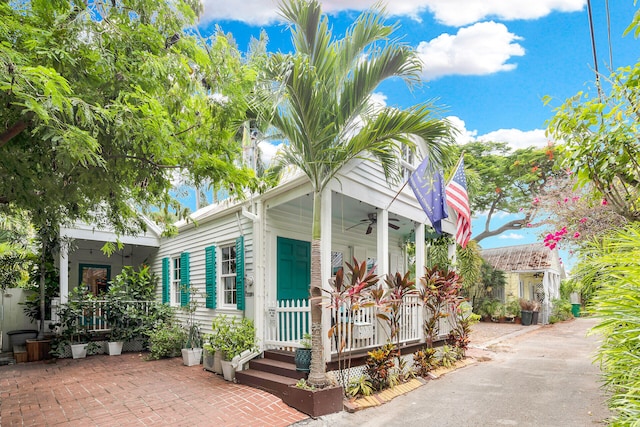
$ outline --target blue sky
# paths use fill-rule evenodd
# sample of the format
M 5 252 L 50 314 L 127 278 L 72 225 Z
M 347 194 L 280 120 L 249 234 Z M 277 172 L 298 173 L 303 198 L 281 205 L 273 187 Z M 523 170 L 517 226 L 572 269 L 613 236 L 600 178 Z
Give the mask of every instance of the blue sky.
M 377 89 L 376 96 L 388 105 L 404 107 L 434 99 L 461 132 L 460 143 L 475 139 L 505 141 L 514 147 L 541 146 L 548 142 L 544 134 L 545 121 L 553 115 L 553 106 L 558 106 L 568 97 L 593 87 L 594 69 L 586 0 L 392 0 L 385 6 L 392 22 L 398 21 L 400 25 L 397 35 L 419 52 L 424 62 L 422 86 L 409 91 L 401 82 L 392 81 Z M 265 30 L 269 38 L 268 50 L 273 51 L 289 51 L 291 47 L 289 30 L 278 20 L 276 0 L 246 0 L 240 3 L 223 0 L 204 0 L 204 14 L 200 26 L 203 34 L 210 34 L 216 25 L 233 34 L 241 50 L 246 50 L 251 37 L 258 37 L 261 30 Z M 629 24 L 635 11 L 633 0 L 609 0 L 613 68 L 634 64 L 638 60 L 637 41 L 631 36 L 623 37 L 622 33 Z M 324 11 L 329 13 L 335 36 L 340 36 L 360 12 L 374 4 L 372 0 L 328 0 L 322 2 Z M 605 1 L 593 1 L 592 5 L 600 71 L 607 75 L 611 67 Z M 515 232 L 482 241 L 483 248 L 534 242 L 538 232 Z M 543 96 L 551 96 L 555 101 L 545 107 L 542 101 Z M 475 230 L 479 229 L 480 218 L 474 222 Z

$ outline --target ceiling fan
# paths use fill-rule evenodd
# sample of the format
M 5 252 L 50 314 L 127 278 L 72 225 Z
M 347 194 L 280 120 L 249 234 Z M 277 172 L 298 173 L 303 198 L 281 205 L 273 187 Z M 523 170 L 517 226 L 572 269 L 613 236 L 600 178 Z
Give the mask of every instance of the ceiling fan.
M 349 230 L 360 225 L 364 224 L 368 222 L 369 223 L 365 233 L 367 235 L 372 233 L 373 227 L 377 222 L 377 213 L 369 213 L 367 218 L 360 220 L 360 222 L 346 229 Z M 392 224 L 391 221 L 400 221 L 396 218 L 389 218 L 389 227 L 397 231 L 400 227 L 396 224 Z

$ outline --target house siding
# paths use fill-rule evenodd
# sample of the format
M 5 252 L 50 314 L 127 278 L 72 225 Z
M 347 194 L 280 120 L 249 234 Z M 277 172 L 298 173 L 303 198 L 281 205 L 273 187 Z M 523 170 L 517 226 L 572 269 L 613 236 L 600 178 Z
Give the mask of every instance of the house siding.
M 240 225 L 244 233 L 244 276 L 250 276 L 254 274 L 253 263 L 253 224 L 249 219 L 239 214 L 239 222 L 237 214 L 234 212 L 227 215 L 197 225 L 191 224 L 180 229 L 177 236 L 162 239 L 160 248 L 151 265 L 155 273 L 160 277 L 162 273 L 162 258 L 179 256 L 182 252 L 190 252 L 190 286 L 197 289 L 198 295 L 197 299 L 200 304 L 195 314 L 195 319 L 199 324 L 203 333 L 211 333 L 211 321 L 214 316 L 220 314 L 253 317 L 253 305 L 245 287 L 245 297 L 246 311 L 242 311 L 221 307 L 218 300 L 217 309 L 205 308 L 206 277 L 205 248 L 214 245 L 218 248 L 222 245 L 235 244 L 236 239 L 241 235 Z M 158 286 L 156 297 L 158 301 L 162 301 L 162 287 Z M 178 319 L 184 319 L 184 314 L 177 310 Z M 218 277 L 216 281 L 218 287 L 221 283 Z M 221 294 L 218 289 L 217 295 L 219 299 Z M 219 263 L 219 255 L 217 259 Z

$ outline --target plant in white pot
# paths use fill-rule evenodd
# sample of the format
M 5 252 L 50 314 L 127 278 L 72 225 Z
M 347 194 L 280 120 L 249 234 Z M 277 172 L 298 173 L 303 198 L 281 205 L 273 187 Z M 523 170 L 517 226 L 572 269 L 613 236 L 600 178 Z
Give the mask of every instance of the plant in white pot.
M 108 292 L 106 302 L 105 316 L 110 329 L 108 345 L 108 355 L 121 355 L 124 342 L 133 340 L 136 335 L 137 325 L 134 318 L 136 314 L 134 308 L 129 306 L 124 299 L 126 296 L 116 292 Z
M 198 322 L 195 319 L 195 313 L 199 305 L 195 289 L 190 286 L 188 286 L 185 291 L 187 292 L 187 304 L 180 308 L 186 313 L 186 323 L 185 327 L 187 332 L 187 336 L 182 350 L 183 364 L 186 366 L 190 366 L 199 365 L 202 357 L 203 348 L 202 347 L 202 339 Z
M 235 368 L 232 363 L 233 359 L 247 351 L 253 351 L 257 349 L 257 343 L 254 324 L 250 319 L 244 318 L 240 319 L 233 317 L 228 329 L 222 331 L 219 336 L 220 349 L 223 355 L 222 364 L 223 375 L 226 381 L 233 381 L 235 378 Z
M 229 334 L 229 329 L 232 321 L 225 315 L 217 315 L 212 321 L 212 333 L 208 336 L 205 344 L 204 345 L 203 364 L 205 369 L 221 375 L 223 374 L 221 361 L 222 361 L 222 347 Z
M 85 287 L 79 287 L 70 293 L 68 303 L 61 306 L 58 311 L 59 320 L 61 328 L 61 334 L 57 341 L 59 346 L 66 342 L 70 345 L 73 358 L 82 358 L 86 357 L 87 353 L 92 354 L 96 349 L 92 346 L 88 348 L 91 336 L 88 330 L 88 323 L 93 317 L 93 305 L 91 301 L 91 297 L 86 291 Z

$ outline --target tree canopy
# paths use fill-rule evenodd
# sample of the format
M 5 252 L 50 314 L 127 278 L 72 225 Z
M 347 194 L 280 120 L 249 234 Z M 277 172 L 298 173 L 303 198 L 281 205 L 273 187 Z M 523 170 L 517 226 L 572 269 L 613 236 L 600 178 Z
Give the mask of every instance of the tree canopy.
M 247 108 L 245 94 L 252 87 L 255 74 L 243 61 L 231 38 L 219 31 L 206 41 L 195 34 L 199 2 L 136 0 L 98 0 L 83 2 L 64 0 L 24 0 L 0 3 L 0 180 L 0 205 L 27 209 L 38 227 L 84 218 L 113 225 L 118 232 L 131 231 L 144 223 L 131 221 L 144 206 L 167 206 L 172 202 L 169 193 L 175 172 L 187 173 L 196 183 L 206 178 L 212 182 L 234 183 L 237 190 L 248 183 L 253 174 L 235 166 L 241 151 L 233 138 Z

